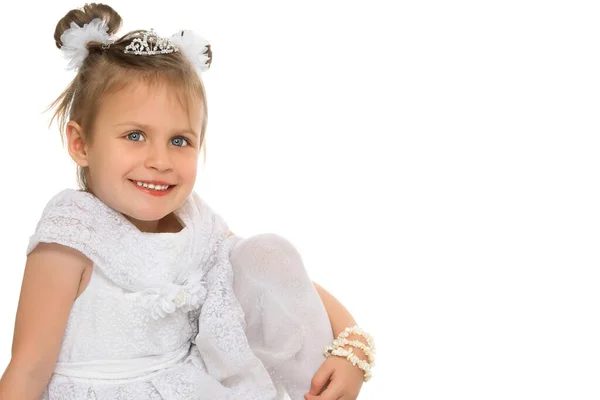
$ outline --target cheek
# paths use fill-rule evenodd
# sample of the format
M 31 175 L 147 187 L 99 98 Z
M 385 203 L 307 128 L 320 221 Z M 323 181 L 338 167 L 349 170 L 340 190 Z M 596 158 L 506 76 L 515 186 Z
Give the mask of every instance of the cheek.
M 90 154 L 89 159 L 90 173 L 94 176 L 100 177 L 103 176 L 110 176 L 116 173 L 122 172 L 125 169 L 132 163 L 132 153 L 124 150 L 118 147 L 114 147 L 109 149 L 104 149 Z
M 186 154 L 181 156 L 177 158 L 177 164 L 178 164 L 177 168 L 180 174 L 185 176 L 188 179 L 195 179 L 197 171 L 198 159 L 198 154 L 190 152 L 190 154 Z

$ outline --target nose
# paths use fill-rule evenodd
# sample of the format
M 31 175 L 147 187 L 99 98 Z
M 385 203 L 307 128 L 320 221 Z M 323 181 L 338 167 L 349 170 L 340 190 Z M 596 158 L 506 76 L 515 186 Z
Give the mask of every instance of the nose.
M 162 146 L 158 144 L 148 147 L 148 151 L 146 155 L 145 162 L 145 167 L 148 168 L 154 169 L 158 171 L 166 171 L 172 169 L 172 164 L 168 148 L 166 146 Z

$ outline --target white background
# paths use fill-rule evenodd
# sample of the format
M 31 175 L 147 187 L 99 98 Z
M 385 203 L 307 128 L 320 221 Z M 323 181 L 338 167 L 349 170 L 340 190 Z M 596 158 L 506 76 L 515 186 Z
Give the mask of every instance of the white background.
M 600 49 L 599 7 L 592 1 L 420 1 L 416 2 L 350 1 L 166 1 L 109 1 L 124 19 L 124 31 L 152 27 L 165 36 L 183 28 L 193 29 L 211 41 L 215 61 L 205 77 L 209 105 L 208 160 L 199 175 L 197 190 L 228 222 L 235 233 L 245 237 L 270 231 L 283 235 L 299 248 L 311 277 L 335 295 L 376 339 L 379 354 L 373 380 L 363 386 L 360 399 L 597 399 L 600 395 L 599 253 L 600 223 L 599 157 Z M 60 142 L 58 130 L 47 126 L 51 113 L 41 113 L 73 78 L 53 41 L 54 26 L 67 11 L 84 3 L 75 1 L 19 2 L 3 12 L 1 65 L 2 87 L 1 197 L 0 364 L 8 363 L 27 242 L 47 200 L 61 189 L 75 186 L 75 167 Z

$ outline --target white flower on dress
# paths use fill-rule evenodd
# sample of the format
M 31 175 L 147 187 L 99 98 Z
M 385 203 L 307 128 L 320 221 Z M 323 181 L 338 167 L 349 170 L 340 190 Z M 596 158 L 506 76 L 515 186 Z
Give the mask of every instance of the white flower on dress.
M 174 312 L 179 309 L 184 312 L 188 312 L 199 308 L 204 302 L 207 295 L 206 282 L 199 279 L 190 279 L 185 285 L 169 284 L 159 289 L 148 289 L 141 292 L 143 304 L 150 310 L 150 315 L 156 320 Z

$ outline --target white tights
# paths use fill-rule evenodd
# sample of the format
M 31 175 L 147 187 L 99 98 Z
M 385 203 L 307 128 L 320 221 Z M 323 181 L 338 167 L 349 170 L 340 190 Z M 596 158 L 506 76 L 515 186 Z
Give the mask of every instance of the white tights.
M 312 377 L 324 361 L 323 349 L 333 341 L 333 334 L 326 310 L 305 268 L 300 255 L 294 246 L 286 239 L 275 234 L 262 234 L 240 240 L 231 251 L 230 258 L 234 274 L 234 292 L 245 313 L 246 333 L 252 351 L 260 358 L 276 385 L 279 399 L 283 399 L 286 391 L 292 400 L 304 400 L 304 394 L 309 391 Z

